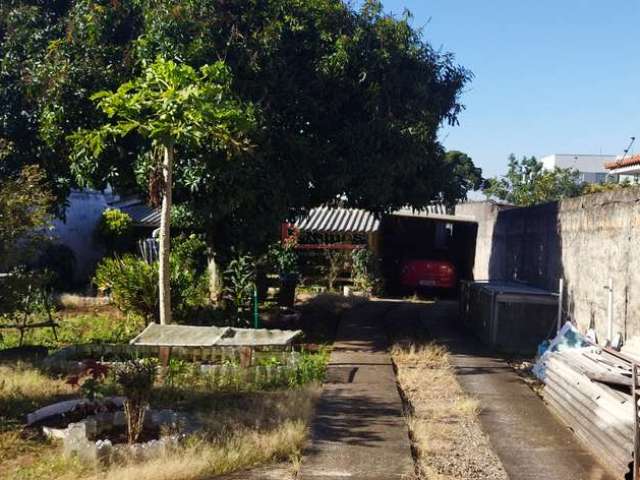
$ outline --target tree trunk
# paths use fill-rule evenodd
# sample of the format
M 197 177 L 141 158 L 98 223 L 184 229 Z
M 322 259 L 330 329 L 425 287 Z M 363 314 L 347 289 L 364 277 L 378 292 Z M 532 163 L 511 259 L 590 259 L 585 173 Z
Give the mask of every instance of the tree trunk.
M 159 292 L 160 324 L 164 325 L 171 323 L 170 271 L 169 254 L 170 256 L 170 215 L 172 199 L 172 172 L 174 151 L 172 146 L 164 147 L 163 178 L 164 182 L 160 224 L 159 241 Z

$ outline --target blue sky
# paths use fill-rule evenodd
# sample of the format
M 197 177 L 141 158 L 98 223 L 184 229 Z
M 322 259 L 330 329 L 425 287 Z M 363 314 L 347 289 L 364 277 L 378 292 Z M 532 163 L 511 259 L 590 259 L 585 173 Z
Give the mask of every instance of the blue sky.
M 462 96 L 466 109 L 460 117 L 460 126 L 442 129 L 441 136 L 446 148 L 466 151 L 488 176 L 504 173 L 509 153 L 543 156 L 552 153 L 603 153 L 620 154 L 627 146 L 630 136 L 637 136 L 636 154 L 640 149 L 640 0 L 388 0 L 384 2 L 385 11 L 401 14 L 406 7 L 414 14 L 413 26 L 423 27 L 424 38 L 436 48 L 454 53 L 457 61 L 472 71 L 475 77 Z

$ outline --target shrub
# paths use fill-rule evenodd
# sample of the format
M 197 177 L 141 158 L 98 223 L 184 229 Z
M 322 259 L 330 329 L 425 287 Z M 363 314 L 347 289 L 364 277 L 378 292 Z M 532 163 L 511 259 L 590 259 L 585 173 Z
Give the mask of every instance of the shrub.
M 158 278 L 158 263 L 148 264 L 142 259 L 126 253 L 124 256 L 104 259 L 98 266 L 93 281 L 99 289 L 110 292 L 114 305 L 126 314 L 132 313 L 143 317 L 146 322 L 157 320 L 159 311 Z M 208 277 L 205 271 L 198 273 L 198 259 L 194 252 L 202 251 L 201 241 L 190 237 L 184 240 L 177 239 L 170 260 L 170 280 L 172 307 L 175 320 L 179 322 L 189 321 L 194 310 L 206 304 L 208 299 Z
M 148 360 L 132 360 L 117 365 L 114 369 L 116 382 L 122 389 L 123 393 L 126 398 L 124 402 L 124 409 L 127 422 L 128 443 L 135 443 L 138 439 L 143 429 L 145 413 L 151 394 L 151 390 L 154 384 L 156 376 L 156 364 Z
M 208 248 L 206 242 L 199 236 L 195 234 L 189 235 L 181 235 L 174 238 L 171 247 L 171 255 L 173 259 L 185 268 L 193 269 L 198 274 L 204 274 L 207 268 L 207 254 Z
M 128 254 L 122 257 L 106 258 L 97 267 L 93 281 L 99 289 L 110 293 L 114 305 L 124 313 L 139 315 L 149 322 L 156 318 L 158 314 L 158 273 L 157 264 L 150 264 L 132 255 Z
M 296 367 L 289 373 L 288 383 L 290 387 L 298 387 L 310 383 L 324 381 L 328 359 L 328 353 L 324 350 L 316 354 L 304 352 L 302 353 Z
M 108 252 L 112 253 L 117 252 L 121 252 L 131 249 L 133 242 L 133 222 L 131 217 L 126 213 L 118 209 L 109 208 L 104 211 L 100 220 L 96 228 L 96 236 L 98 241 L 105 246 Z
M 37 165 L 25 166 L 17 176 L 8 176 L 3 174 L 0 180 L 0 270 L 4 271 L 24 261 L 32 260 L 32 254 L 38 250 L 45 236 L 46 227 L 50 225 L 52 219 L 51 208 L 54 203 L 55 199 L 47 187 L 45 174 Z

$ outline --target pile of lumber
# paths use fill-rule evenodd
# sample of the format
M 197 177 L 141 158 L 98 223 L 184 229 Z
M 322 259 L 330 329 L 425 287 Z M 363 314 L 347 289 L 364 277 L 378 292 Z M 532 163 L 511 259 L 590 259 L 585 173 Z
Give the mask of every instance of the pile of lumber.
M 605 464 L 617 478 L 623 479 L 630 470 L 634 448 L 634 418 L 635 412 L 632 396 L 632 365 L 619 356 L 596 347 L 584 347 L 548 353 L 541 358 L 543 373 L 541 377 L 544 382 L 543 397 L 550 407 L 575 433 L 592 453 Z

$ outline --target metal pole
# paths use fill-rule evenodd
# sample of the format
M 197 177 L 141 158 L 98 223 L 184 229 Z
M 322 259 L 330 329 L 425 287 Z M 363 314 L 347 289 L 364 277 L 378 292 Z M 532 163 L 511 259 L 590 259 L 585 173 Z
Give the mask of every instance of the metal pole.
M 637 371 L 638 365 L 634 362 L 632 362 L 632 397 L 634 404 L 633 413 L 634 411 L 634 445 L 633 468 L 633 480 L 639 480 L 638 471 L 640 464 L 638 463 L 638 459 L 640 451 L 640 435 L 638 399 L 638 384 Z
M 258 303 L 258 299 L 257 286 L 254 286 L 253 299 L 254 307 L 253 311 L 254 321 L 254 328 L 259 328 L 259 318 Z
M 563 314 L 562 316 L 563 305 L 564 283 L 564 279 L 560 277 L 559 282 L 558 300 L 557 319 L 557 333 L 559 333 L 562 327 L 562 320 Z
M 607 290 L 608 288 L 608 341 L 610 345 L 612 343 L 613 335 L 613 282 L 612 278 L 609 278 L 608 285 Z

